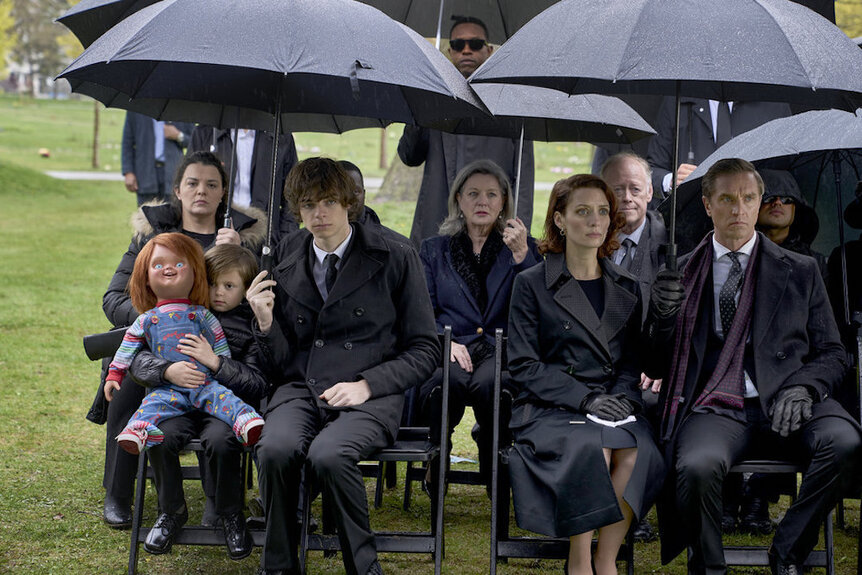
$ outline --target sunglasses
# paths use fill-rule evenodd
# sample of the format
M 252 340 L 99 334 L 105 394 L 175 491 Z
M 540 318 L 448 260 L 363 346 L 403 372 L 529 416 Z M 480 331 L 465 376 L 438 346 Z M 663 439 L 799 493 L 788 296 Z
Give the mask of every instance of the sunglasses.
M 472 51 L 477 51 L 482 49 L 487 44 L 486 40 L 479 38 L 462 39 L 452 39 L 449 44 L 452 49 L 457 52 L 462 52 L 467 44 Z
M 785 196 L 773 196 L 762 201 L 763 205 L 768 205 L 773 203 L 777 201 L 784 205 L 790 205 L 795 204 L 795 199 L 791 197 Z

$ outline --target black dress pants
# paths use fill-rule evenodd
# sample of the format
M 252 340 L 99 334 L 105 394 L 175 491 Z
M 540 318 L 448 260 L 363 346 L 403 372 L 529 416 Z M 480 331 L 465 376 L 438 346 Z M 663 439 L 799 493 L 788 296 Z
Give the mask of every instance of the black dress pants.
M 798 431 L 785 438 L 772 431 L 769 422 L 758 407 L 759 416 L 752 416 L 752 410 L 747 409 L 748 421 L 744 422 L 713 413 L 694 413 L 687 418 L 679 431 L 674 454 L 674 464 L 676 476 L 676 503 L 679 519 L 689 537 L 689 546 L 692 553 L 689 562 L 689 573 L 726 574 L 722 541 L 721 521 L 722 511 L 722 486 L 729 469 L 735 462 L 752 457 L 785 459 L 806 465 L 798 495 L 785 514 L 774 535 L 773 548 L 778 557 L 789 562 L 803 562 L 816 545 L 820 525 L 830 510 L 836 505 L 860 447 L 859 434 L 851 423 L 838 417 L 830 416 L 810 420 Z
M 158 426 L 164 433 L 163 443 L 150 449 L 149 456 L 154 471 L 160 511 L 166 513 L 177 513 L 185 503 L 182 473 L 179 454 L 185 444 L 192 438 L 200 437 L 204 449 L 205 491 L 214 496 L 216 513 L 222 516 L 242 511 L 243 498 L 241 464 L 242 460 L 242 447 L 229 426 L 217 418 L 200 411 L 194 411 L 185 415 L 160 421 Z
M 308 461 L 308 468 L 333 506 L 345 571 L 349 575 L 365 575 L 377 556 L 373 533 L 370 527 L 365 485 L 357 464 L 390 442 L 384 425 L 371 415 L 357 410 L 320 410 L 311 399 L 293 399 L 269 411 L 256 452 L 259 466 L 260 490 L 267 519 L 266 533 L 261 565 L 264 569 L 298 571 L 299 528 L 296 519 L 303 465 Z

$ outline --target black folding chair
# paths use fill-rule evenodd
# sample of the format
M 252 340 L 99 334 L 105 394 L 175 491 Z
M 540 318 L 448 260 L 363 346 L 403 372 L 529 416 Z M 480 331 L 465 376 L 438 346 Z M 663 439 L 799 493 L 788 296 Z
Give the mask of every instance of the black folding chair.
M 434 575 L 440 575 L 444 550 L 444 529 L 445 465 L 440 465 L 431 510 L 430 527 L 428 531 L 399 532 L 375 532 L 376 549 L 381 552 L 406 553 L 430 553 L 434 558 Z M 427 465 L 440 458 L 442 453 L 448 453 L 448 434 L 442 434 L 440 445 L 431 442 L 426 428 L 402 428 L 394 444 L 378 451 L 371 459 L 379 463 L 394 463 L 398 461 L 421 462 Z M 333 552 L 341 550 L 337 535 L 325 532 L 331 530 L 324 527 L 324 533 L 309 533 L 308 529 L 312 499 L 310 481 L 306 481 L 300 545 L 300 571 L 303 575 L 306 571 L 307 552 L 311 550 Z M 451 326 L 444 328 L 442 404 L 442 429 L 447 429 L 448 422 L 449 379 L 448 360 L 451 347 Z M 323 504 L 324 523 L 327 523 L 328 512 L 326 508 L 328 503 L 324 497 Z
M 501 383 L 502 365 L 502 350 L 505 343 L 501 329 L 496 329 L 495 336 L 494 425 L 492 446 L 496 455 L 492 462 L 492 477 L 491 490 L 492 508 L 490 534 L 490 575 L 496 575 L 498 561 L 505 561 L 509 558 L 537 558 L 564 559 L 568 557 L 570 542 L 568 538 L 561 538 L 530 536 L 513 536 L 510 532 L 510 514 L 511 488 L 508 465 L 511 440 L 507 437 L 505 441 L 501 440 L 502 434 L 501 426 L 508 426 L 511 414 L 512 396 L 507 392 L 503 392 Z M 618 560 L 626 561 L 627 575 L 634 575 L 633 535 L 634 521 L 619 552 Z

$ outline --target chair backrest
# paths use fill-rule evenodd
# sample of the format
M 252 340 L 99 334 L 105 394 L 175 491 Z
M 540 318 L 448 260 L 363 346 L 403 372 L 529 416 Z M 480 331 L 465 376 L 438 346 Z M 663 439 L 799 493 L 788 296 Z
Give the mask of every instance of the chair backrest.
M 83 345 L 88 358 L 93 361 L 108 357 L 113 357 L 121 344 L 127 328 L 121 327 L 104 333 L 89 335 L 83 337 Z

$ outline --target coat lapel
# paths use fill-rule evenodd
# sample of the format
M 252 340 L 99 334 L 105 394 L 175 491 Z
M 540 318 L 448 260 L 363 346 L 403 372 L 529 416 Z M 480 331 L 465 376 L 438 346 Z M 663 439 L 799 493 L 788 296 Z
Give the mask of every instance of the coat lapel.
M 344 264 L 339 271 L 336 281 L 323 306 L 324 308 L 347 296 L 375 276 L 384 265 L 383 259 L 373 252 L 381 250 L 388 251 L 388 247 L 382 242 L 378 236 L 374 235 L 361 225 L 352 225 L 354 234 L 351 245 L 348 250 Z
M 463 297 L 471 306 L 475 311 L 478 316 L 482 317 L 482 310 L 479 309 L 478 303 L 473 296 L 462 277 L 456 270 L 453 262 L 450 243 L 447 241 L 445 245 L 444 254 L 444 259 L 445 263 L 448 268 L 451 275 L 454 279 Z
M 557 304 L 583 326 L 585 331 L 598 343 L 605 353 L 609 355 L 608 345 L 601 325 L 601 321 L 578 283 L 566 270 L 564 254 L 548 254 L 546 261 L 546 288 L 551 289 L 557 286 L 553 298 Z
M 752 324 L 752 341 L 756 349 L 761 344 L 768 333 L 773 318 L 778 311 L 792 271 L 791 265 L 785 259 L 779 248 L 758 233 L 758 239 L 756 249 L 760 249 L 760 259 L 756 273 L 755 297 Z
M 501 294 L 506 276 L 510 271 L 512 264 L 512 254 L 508 247 L 504 246 L 499 253 L 495 262 L 489 272 L 486 282 L 486 286 L 488 293 L 488 300 L 486 312 L 495 309 L 495 301 L 498 297 L 505 297 L 509 293 Z M 505 284 L 510 286 L 512 284 Z
M 616 268 L 612 266 L 608 258 L 599 260 L 603 270 L 603 281 L 605 296 L 605 305 L 601 323 L 605 338 L 605 347 L 626 326 L 631 317 L 638 300 L 637 296 L 620 285 L 619 280 L 620 276 Z M 637 322 L 641 318 L 634 318 Z
M 309 276 L 310 262 L 310 255 L 312 237 L 310 233 L 300 247 L 290 252 L 286 259 L 276 267 L 273 273 L 276 280 L 283 288 L 289 296 L 305 307 L 318 311 L 324 304 L 313 278 Z

